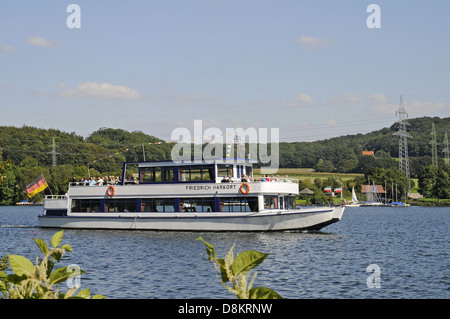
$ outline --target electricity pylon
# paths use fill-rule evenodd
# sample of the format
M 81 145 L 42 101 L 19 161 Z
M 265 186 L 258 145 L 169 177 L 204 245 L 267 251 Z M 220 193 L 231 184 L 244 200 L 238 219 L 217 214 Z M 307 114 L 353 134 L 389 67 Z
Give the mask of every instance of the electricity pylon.
M 444 157 L 444 161 L 446 165 L 449 165 L 449 150 L 448 139 L 447 132 L 445 132 L 444 141 L 444 151 L 443 149 Z
M 432 124 L 431 139 L 432 157 L 432 165 L 438 168 L 438 162 L 437 145 L 436 132 L 434 122 Z
M 398 116 L 399 131 L 393 134 L 399 137 L 399 170 L 403 172 L 407 178 L 408 182 L 407 184 L 408 190 L 408 193 L 411 188 L 410 179 L 410 172 L 408 154 L 408 138 L 413 138 L 407 131 L 407 127 L 409 124 L 406 119 L 408 118 L 408 114 L 405 109 L 403 103 L 403 99 L 400 95 L 400 100 L 399 109 L 396 113 Z

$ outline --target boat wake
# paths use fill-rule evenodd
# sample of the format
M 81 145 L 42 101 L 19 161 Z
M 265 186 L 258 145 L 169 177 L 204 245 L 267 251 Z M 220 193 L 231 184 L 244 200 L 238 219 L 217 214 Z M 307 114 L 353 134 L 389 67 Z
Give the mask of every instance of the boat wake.
M 0 228 L 37 228 L 37 226 L 33 225 L 0 225 Z

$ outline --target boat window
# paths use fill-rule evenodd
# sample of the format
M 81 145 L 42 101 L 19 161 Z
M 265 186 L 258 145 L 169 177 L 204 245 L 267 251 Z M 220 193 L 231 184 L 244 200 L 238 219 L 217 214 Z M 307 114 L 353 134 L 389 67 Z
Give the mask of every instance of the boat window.
M 202 179 L 202 175 L 201 168 L 195 168 L 195 167 L 190 169 L 190 180 L 193 181 L 201 181 Z
M 288 197 L 289 205 L 289 209 L 296 209 L 296 197 L 294 196 L 290 196 Z
M 218 169 L 218 177 L 223 177 L 227 176 L 232 177 L 233 175 L 233 166 L 228 164 L 219 164 L 217 165 Z
M 285 197 L 281 196 L 279 198 L 279 205 L 280 209 L 284 209 L 285 207 Z
M 100 212 L 101 202 L 101 200 L 81 199 L 73 199 L 72 202 L 72 212 Z
M 246 172 L 245 174 L 248 176 L 252 177 L 253 175 L 253 167 L 251 166 L 246 166 L 245 170 Z
M 212 198 L 190 198 L 188 199 L 184 198 L 180 198 L 180 212 L 213 212 L 214 210 L 214 199 Z
M 238 178 L 242 177 L 242 176 L 244 173 L 244 166 L 242 165 L 238 165 L 237 168 L 237 176 Z
M 140 171 L 140 183 L 151 183 L 155 182 L 154 171 L 152 168 L 141 168 Z
M 244 198 L 238 197 L 234 197 L 232 198 L 220 198 L 220 211 L 223 212 L 254 212 L 258 211 L 258 201 L 257 197 L 248 197 Z
M 175 203 L 174 199 L 142 199 L 141 202 L 141 212 L 174 212 L 175 210 Z
M 278 197 L 273 195 L 265 195 L 264 198 L 264 205 L 265 209 L 277 209 L 278 207 Z
M 105 199 L 104 203 L 105 211 L 106 212 L 136 212 L 137 210 L 137 203 L 136 199 Z
M 172 182 L 175 180 L 174 175 L 174 168 L 172 167 L 163 167 L 162 169 L 161 178 L 162 176 L 162 181 L 167 182 Z
M 184 166 L 179 168 L 179 181 L 185 182 L 198 181 L 210 181 L 214 180 L 214 166 L 212 165 L 199 165 L 195 166 Z
M 169 182 L 173 182 L 174 180 L 174 167 L 144 167 L 140 169 L 140 183 L 154 183 Z

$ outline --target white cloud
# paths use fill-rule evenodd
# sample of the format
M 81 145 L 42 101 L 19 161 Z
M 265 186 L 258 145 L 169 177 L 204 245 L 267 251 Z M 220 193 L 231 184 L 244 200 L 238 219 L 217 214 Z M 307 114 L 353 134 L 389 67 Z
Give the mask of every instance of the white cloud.
M 329 120 L 328 120 L 326 124 L 331 127 L 335 127 L 339 126 L 338 122 L 336 120 L 332 119 L 331 119 Z
M 309 105 L 314 104 L 314 100 L 309 96 L 307 94 L 302 93 L 295 95 L 294 98 L 293 98 L 289 100 L 282 100 L 281 102 L 286 105 L 290 107 L 298 107 L 305 106 Z
M 300 122 L 299 122 L 294 125 L 294 128 L 297 129 L 297 128 L 300 129 L 312 129 L 315 127 L 312 124 L 304 121 Z
M 52 41 L 48 41 L 43 38 L 39 36 L 35 37 L 29 37 L 27 41 L 30 44 L 34 46 L 41 47 L 48 47 L 46 48 L 55 47 L 61 45 L 61 41 L 58 39 Z
M 367 96 L 367 100 L 370 102 L 378 104 L 385 103 L 389 100 L 388 99 L 385 95 L 377 93 L 370 95 Z
M 76 86 L 74 89 L 61 91 L 58 95 L 69 98 L 84 98 L 88 97 L 92 98 L 111 99 L 133 100 L 137 100 L 141 98 L 141 94 L 137 91 L 131 88 L 125 86 L 119 85 L 115 85 L 107 83 L 86 82 Z
M 364 100 L 360 96 L 350 93 L 343 96 L 333 97 L 327 99 L 327 102 L 333 104 L 349 104 L 362 102 Z
M 370 104 L 368 109 L 374 113 L 383 114 L 395 114 L 396 110 L 398 110 L 399 106 L 399 104 L 397 104 L 389 103 L 388 99 L 389 98 L 384 95 L 379 93 L 373 93 L 375 94 L 368 95 L 366 99 Z
M 300 43 L 308 49 L 312 50 L 315 49 L 322 47 L 328 46 L 333 44 L 333 41 L 327 39 L 315 38 L 306 36 L 302 36 L 299 38 L 295 38 L 294 37 L 293 42 Z
M 447 113 L 450 109 L 450 103 L 446 102 L 436 101 L 430 101 L 408 100 L 403 97 L 403 104 L 407 113 L 408 113 L 409 117 L 426 116 L 433 116 L 437 114 L 447 110 Z M 384 114 L 394 114 L 399 108 L 399 102 L 394 103 L 390 102 L 388 98 L 385 95 L 376 93 L 371 95 L 367 96 L 367 100 L 370 102 L 369 108 L 373 113 Z
M 425 116 L 434 116 L 437 114 L 444 114 L 445 112 L 449 113 L 450 109 L 450 103 L 446 103 L 439 101 L 417 101 L 419 100 L 407 101 L 405 102 L 404 98 L 404 106 L 410 117 Z M 398 104 L 396 107 L 398 108 Z
M 1 45 L 0 43 L 0 51 L 9 52 L 13 53 L 17 51 L 16 50 L 14 47 L 7 45 Z
M 211 101 L 218 100 L 221 98 L 213 96 L 208 96 L 202 93 L 194 94 L 189 93 L 182 95 L 177 94 L 174 90 L 170 90 L 163 93 L 163 96 L 172 102 L 181 103 L 197 102 L 204 101 Z

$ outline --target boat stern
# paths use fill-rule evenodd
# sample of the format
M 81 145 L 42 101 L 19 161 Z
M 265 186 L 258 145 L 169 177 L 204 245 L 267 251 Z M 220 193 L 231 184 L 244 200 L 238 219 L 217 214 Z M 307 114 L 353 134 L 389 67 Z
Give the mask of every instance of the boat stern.
M 65 196 L 55 195 L 51 195 L 45 197 L 44 201 L 43 214 L 47 216 L 66 216 L 69 208 L 69 198 Z

